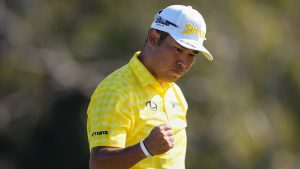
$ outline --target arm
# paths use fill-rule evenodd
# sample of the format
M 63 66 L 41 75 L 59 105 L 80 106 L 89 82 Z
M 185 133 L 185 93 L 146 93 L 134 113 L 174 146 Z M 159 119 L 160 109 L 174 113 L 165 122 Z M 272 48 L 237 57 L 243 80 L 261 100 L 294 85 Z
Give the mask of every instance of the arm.
M 138 143 L 132 146 L 124 148 L 108 147 L 104 147 L 102 146 L 98 147 L 94 147 L 91 152 L 90 159 L 90 169 L 108 169 L 115 168 L 113 169 L 129 168 L 133 166 L 140 161 L 146 157 Z M 144 142 L 148 150 L 152 155 L 156 155 L 161 154 L 166 152 L 173 147 L 174 143 L 174 138 L 173 134 L 172 129 L 168 124 L 163 124 L 153 128 L 149 135 Z
M 96 147 L 92 149 L 90 157 L 90 169 L 108 169 L 113 168 L 118 169 L 125 168 L 127 169 L 131 167 L 146 157 L 138 144 L 135 145 L 131 146 L 123 149 L 114 147 Z

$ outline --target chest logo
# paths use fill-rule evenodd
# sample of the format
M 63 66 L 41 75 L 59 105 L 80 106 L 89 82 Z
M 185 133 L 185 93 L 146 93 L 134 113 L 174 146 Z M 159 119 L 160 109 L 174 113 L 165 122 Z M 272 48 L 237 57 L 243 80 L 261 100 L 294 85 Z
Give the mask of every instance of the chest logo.
M 174 108 L 178 106 L 180 106 L 178 102 L 171 101 L 172 108 Z
M 153 111 L 157 111 L 158 107 L 157 104 L 151 101 L 147 101 L 149 102 L 146 102 L 146 106 L 151 110 Z

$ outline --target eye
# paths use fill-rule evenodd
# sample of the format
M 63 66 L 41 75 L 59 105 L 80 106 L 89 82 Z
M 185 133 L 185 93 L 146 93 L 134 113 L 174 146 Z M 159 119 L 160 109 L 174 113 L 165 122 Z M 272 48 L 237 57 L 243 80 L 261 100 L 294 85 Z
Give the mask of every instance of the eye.
M 191 58 L 195 58 L 197 56 L 194 54 L 189 54 L 190 59 Z
M 175 48 L 177 53 L 182 53 L 183 51 L 183 49 L 176 47 Z

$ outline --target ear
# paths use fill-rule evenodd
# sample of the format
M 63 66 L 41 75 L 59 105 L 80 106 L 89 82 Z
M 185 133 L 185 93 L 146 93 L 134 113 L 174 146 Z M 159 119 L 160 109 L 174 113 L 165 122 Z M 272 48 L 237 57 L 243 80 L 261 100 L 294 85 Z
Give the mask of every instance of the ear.
M 156 47 L 158 44 L 160 36 L 158 32 L 154 29 L 150 29 L 148 32 L 148 42 L 151 48 L 152 47 Z

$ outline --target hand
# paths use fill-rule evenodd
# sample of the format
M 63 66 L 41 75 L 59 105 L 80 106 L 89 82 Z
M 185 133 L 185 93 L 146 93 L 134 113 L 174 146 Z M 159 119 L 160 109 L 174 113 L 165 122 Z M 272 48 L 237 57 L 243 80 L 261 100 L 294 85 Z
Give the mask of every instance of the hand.
M 162 154 L 174 147 L 175 138 L 173 135 L 173 131 L 170 125 L 166 123 L 157 126 L 153 128 L 149 135 L 144 141 L 144 143 L 148 150 L 152 155 Z

